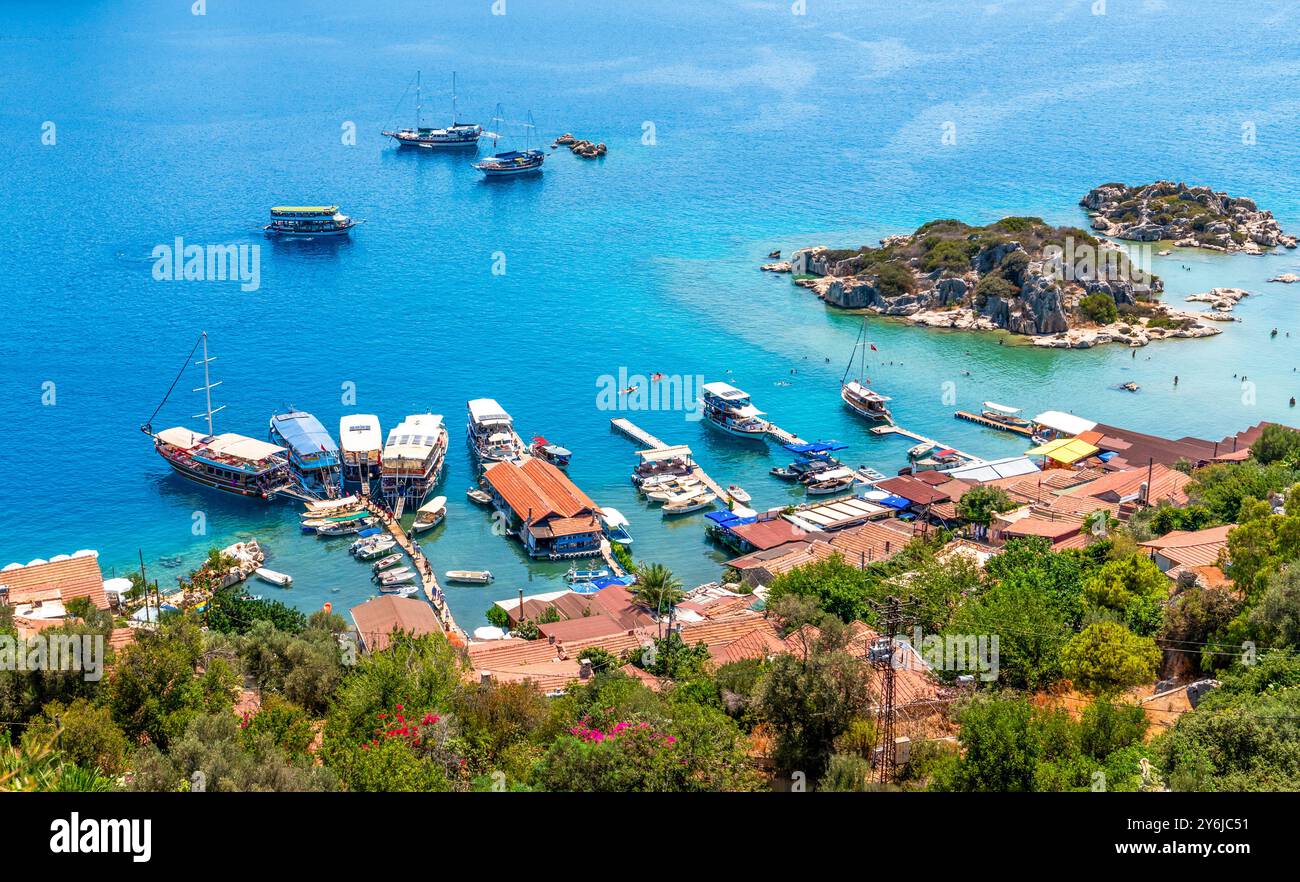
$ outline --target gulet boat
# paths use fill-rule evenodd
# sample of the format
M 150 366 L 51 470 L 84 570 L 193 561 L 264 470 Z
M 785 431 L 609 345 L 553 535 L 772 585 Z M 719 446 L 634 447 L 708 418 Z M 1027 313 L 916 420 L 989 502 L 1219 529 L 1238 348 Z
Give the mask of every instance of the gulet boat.
M 865 367 L 865 357 L 868 350 L 875 351 L 875 346 L 867 340 L 867 323 L 864 317 L 855 346 L 841 381 L 841 400 L 852 410 L 859 415 L 871 421 L 893 423 L 892 416 L 887 406 L 890 397 L 881 395 L 868 387 L 870 382 Z M 855 357 L 858 361 L 858 376 L 849 380 L 849 373 L 853 371 Z

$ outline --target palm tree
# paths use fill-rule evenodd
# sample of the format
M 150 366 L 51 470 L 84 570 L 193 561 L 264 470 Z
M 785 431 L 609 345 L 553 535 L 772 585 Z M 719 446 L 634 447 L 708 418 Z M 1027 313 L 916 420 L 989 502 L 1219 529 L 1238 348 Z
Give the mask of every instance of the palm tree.
M 631 589 L 632 596 L 641 605 L 662 615 L 684 599 L 685 595 L 681 589 L 683 585 L 666 566 L 656 563 L 640 565 L 637 570 L 637 580 Z

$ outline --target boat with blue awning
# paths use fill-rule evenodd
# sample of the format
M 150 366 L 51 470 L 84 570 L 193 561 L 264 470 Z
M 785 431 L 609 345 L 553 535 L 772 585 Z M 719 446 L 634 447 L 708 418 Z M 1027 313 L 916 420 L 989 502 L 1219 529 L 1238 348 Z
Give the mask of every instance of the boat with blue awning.
M 290 410 L 271 416 L 268 435 L 271 442 L 285 447 L 289 453 L 289 463 L 294 472 L 308 485 L 314 484 L 324 487 L 337 485 L 340 461 L 338 445 L 317 418 L 305 411 Z

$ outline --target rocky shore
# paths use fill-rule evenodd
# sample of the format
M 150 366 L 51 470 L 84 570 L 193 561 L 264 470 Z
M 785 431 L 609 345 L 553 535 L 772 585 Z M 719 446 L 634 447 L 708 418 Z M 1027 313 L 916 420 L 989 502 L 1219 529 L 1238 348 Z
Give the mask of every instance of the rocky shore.
M 968 330 L 1003 330 L 1033 338 L 1034 345 L 1053 348 L 1087 348 L 1112 342 L 1137 347 L 1156 339 L 1206 337 L 1222 332 L 1202 314 L 1171 309 L 1157 300 L 1164 283 L 1130 265 L 1125 254 L 1081 229 L 1051 226 L 1037 218 L 1009 217 L 980 228 L 953 220 L 931 221 L 910 235 L 883 238 L 880 246 L 838 251 L 821 246 L 796 250 L 787 261 L 763 266 L 764 271 L 792 273 L 794 281 L 833 306 L 899 317 L 917 325 Z
M 1160 181 L 1147 185 L 1131 187 L 1120 183 L 1108 183 L 1092 189 L 1079 203 L 1090 212 L 1093 230 L 1110 237 L 1143 242 L 1172 241 L 1174 245 L 1229 252 L 1261 254 L 1278 247 L 1296 248 L 1297 238 L 1283 232 L 1271 212 L 1260 210 L 1254 201 L 1243 197 L 1233 197 L 1205 186 L 1189 187 L 1182 183 Z

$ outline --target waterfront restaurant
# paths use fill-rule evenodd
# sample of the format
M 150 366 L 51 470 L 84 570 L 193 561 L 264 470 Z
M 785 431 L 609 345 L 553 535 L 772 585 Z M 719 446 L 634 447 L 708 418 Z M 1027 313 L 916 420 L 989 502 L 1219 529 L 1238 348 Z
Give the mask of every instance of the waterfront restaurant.
M 487 469 L 484 475 L 494 506 L 507 518 L 510 529 L 518 535 L 531 557 L 556 559 L 596 556 L 600 555 L 603 532 L 596 504 L 560 470 L 544 460 L 530 457 L 521 465 L 508 461 L 497 462 Z

